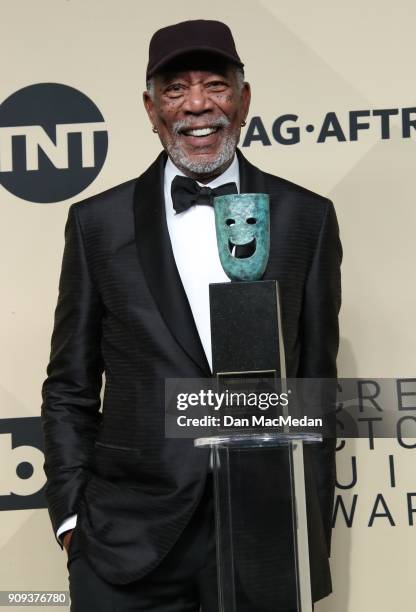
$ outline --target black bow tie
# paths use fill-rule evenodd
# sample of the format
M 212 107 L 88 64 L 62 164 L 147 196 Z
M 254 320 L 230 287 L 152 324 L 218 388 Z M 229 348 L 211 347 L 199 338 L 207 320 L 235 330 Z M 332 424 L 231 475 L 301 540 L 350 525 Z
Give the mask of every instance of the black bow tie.
M 173 206 L 177 214 L 182 212 L 194 205 L 206 205 L 213 206 L 213 198 L 219 196 L 232 194 L 238 192 L 236 183 L 230 182 L 213 189 L 205 186 L 199 186 L 197 182 L 191 178 L 177 175 L 172 181 L 171 192 Z

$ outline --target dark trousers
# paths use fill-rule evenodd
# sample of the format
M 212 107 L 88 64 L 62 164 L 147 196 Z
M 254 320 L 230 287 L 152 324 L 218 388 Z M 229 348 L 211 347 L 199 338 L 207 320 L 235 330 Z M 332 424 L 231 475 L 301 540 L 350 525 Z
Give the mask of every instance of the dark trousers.
M 126 585 L 114 585 L 105 581 L 95 573 L 93 568 L 80 550 L 78 544 L 77 529 L 74 530 L 70 545 L 67 564 L 69 575 L 69 586 L 71 601 L 71 612 L 90 612 L 96 610 L 102 612 L 197 612 L 218 612 L 217 575 L 213 493 L 212 477 L 210 476 L 200 504 L 181 536 L 157 568 L 139 580 Z M 252 603 L 237 609 L 237 612 L 254 612 Z M 263 608 L 259 602 L 258 612 L 262 612 Z

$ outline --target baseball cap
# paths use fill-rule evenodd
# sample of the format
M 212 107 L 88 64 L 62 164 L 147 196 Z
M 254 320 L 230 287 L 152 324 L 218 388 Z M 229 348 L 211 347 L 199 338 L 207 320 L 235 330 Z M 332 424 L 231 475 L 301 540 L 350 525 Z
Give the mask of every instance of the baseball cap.
M 197 52 L 211 53 L 224 58 L 240 67 L 244 66 L 237 52 L 230 28 L 222 22 L 214 20 L 189 20 L 165 27 L 155 32 L 150 40 L 149 49 L 149 59 L 145 78 L 148 79 L 174 59 L 181 55 Z

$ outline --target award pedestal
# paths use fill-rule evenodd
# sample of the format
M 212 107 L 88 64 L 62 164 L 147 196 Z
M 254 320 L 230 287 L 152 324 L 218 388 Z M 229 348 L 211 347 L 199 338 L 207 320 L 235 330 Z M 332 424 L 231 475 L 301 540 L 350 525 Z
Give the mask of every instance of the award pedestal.
M 246 433 L 200 438 L 194 442 L 197 447 L 212 447 L 215 492 L 219 612 L 279 612 L 283 610 L 312 612 L 312 606 L 303 456 L 303 443 L 321 442 L 322 438 L 319 434 L 295 434 L 281 431 L 274 433 Z M 211 321 L 214 374 L 221 385 L 221 379 L 258 377 L 278 380 L 283 391 L 286 377 L 278 284 L 274 281 L 254 281 L 210 285 Z

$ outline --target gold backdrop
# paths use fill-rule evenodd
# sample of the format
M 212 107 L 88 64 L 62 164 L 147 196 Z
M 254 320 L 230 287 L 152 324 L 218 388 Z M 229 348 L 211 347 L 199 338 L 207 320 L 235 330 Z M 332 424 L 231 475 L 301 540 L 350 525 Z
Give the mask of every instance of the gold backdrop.
M 32 464 L 33 474 L 24 481 L 17 476 L 8 419 L 39 417 L 41 400 L 40 393 L 48 358 L 68 205 L 140 174 L 161 150 L 157 137 L 151 131 L 141 101 L 149 37 L 159 27 L 190 18 L 215 18 L 231 26 L 253 90 L 251 112 L 242 139 L 244 153 L 254 164 L 332 198 L 337 210 L 344 249 L 339 375 L 347 377 L 415 377 L 416 312 L 414 159 L 415 148 L 414 37 L 416 5 L 409 0 L 336 3 L 330 1 L 228 0 L 160 2 L 146 3 L 139 0 L 1 0 L 1 61 L 0 102 L 29 85 L 48 82 L 71 86 L 89 98 L 101 112 L 108 135 L 108 153 L 103 167 L 91 184 L 69 199 L 53 203 L 33 203 L 15 195 L 22 186 L 16 172 L 13 189 L 3 187 L 11 132 L 4 103 L 0 105 L 0 218 L 2 259 L 0 421 L 0 464 L 0 590 L 25 589 L 68 589 L 65 555 L 55 543 L 46 509 L 6 509 L 12 492 L 29 497 L 43 486 L 42 454 L 28 442 L 22 455 Z M 357 483 L 350 488 L 337 490 L 348 516 L 355 508 L 350 528 L 340 510 L 335 524 L 332 557 L 334 594 L 316 606 L 317 612 L 404 612 L 413 610 L 414 536 L 407 505 L 407 495 L 416 492 L 414 476 L 414 451 L 402 448 L 395 440 L 376 440 L 374 450 L 366 440 L 348 442 L 338 454 L 338 479 L 343 486 L 352 480 L 352 461 L 357 465 Z M 378 495 L 382 494 L 392 519 L 388 517 Z M 384 515 L 368 521 L 375 508 Z M 395 482 L 390 478 L 393 461 Z M 31 140 L 36 155 L 36 137 Z

